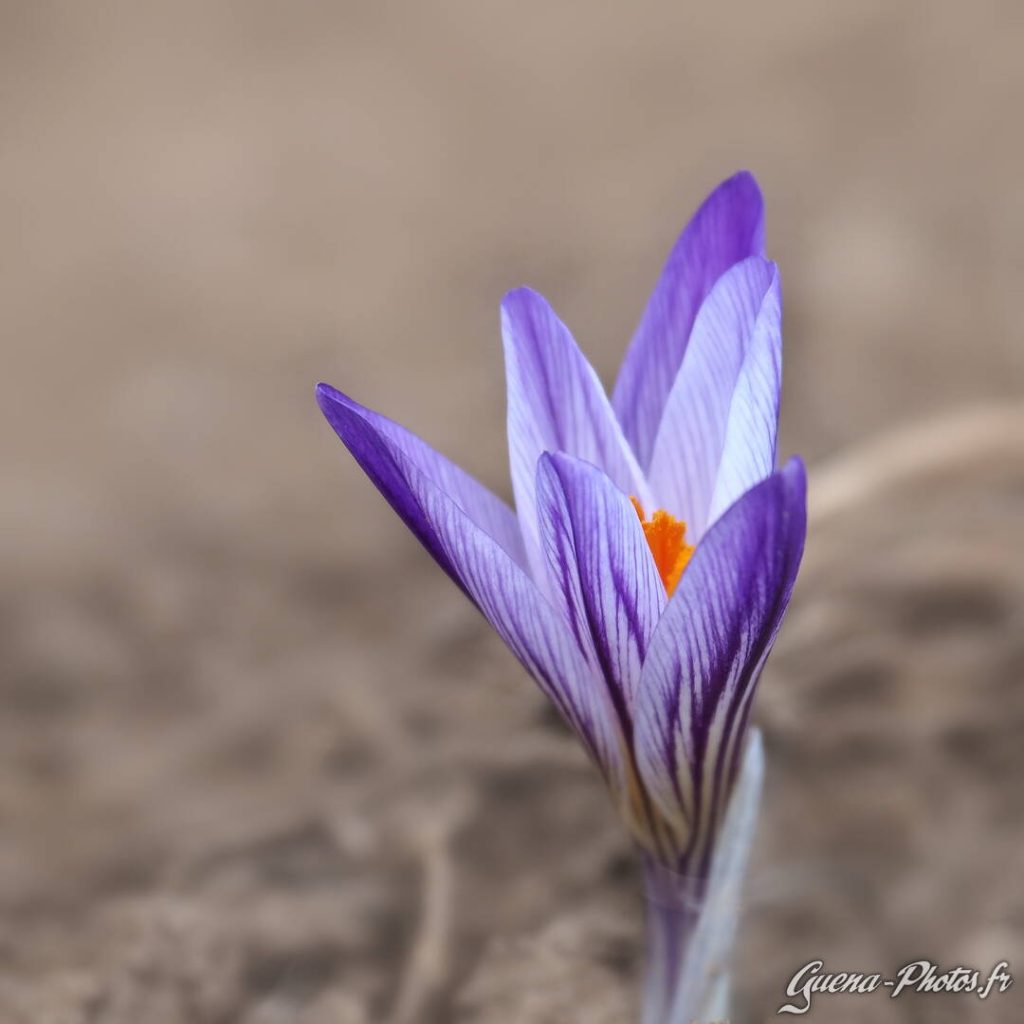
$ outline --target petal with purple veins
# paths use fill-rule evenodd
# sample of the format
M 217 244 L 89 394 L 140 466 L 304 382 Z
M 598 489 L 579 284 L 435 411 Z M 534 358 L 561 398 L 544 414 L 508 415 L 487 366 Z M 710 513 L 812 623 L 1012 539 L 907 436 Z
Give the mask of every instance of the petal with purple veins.
M 806 479 L 802 463 L 796 459 L 746 493 L 712 527 L 698 547 L 655 632 L 643 670 L 636 708 L 634 741 L 639 772 L 653 800 L 675 828 L 683 870 L 699 873 L 705 868 L 736 773 L 751 700 L 761 670 L 779 628 L 799 567 L 806 530 Z
M 524 287 L 508 294 L 501 305 L 508 391 L 508 427 L 512 481 L 523 537 L 534 576 L 547 593 L 555 593 L 540 540 L 535 491 L 538 459 L 544 452 L 561 451 L 586 460 L 601 468 L 619 489 L 647 501 L 647 485 L 619 425 L 599 379 L 567 329 L 542 296 Z
M 454 501 L 473 522 L 493 539 L 519 564 L 526 568 L 526 556 L 516 515 L 508 504 L 413 433 L 392 420 L 365 407 L 329 385 L 321 383 L 317 388 L 317 403 L 336 432 L 364 468 L 368 458 L 378 473 L 387 471 L 385 461 L 373 460 L 373 451 L 383 445 L 397 451 Z M 437 554 L 424 524 L 415 524 L 415 510 L 395 508 L 432 554 Z M 387 491 L 370 473 L 371 477 L 387 497 Z M 410 522 L 407 513 L 412 513 L 414 522 Z
M 780 295 L 776 287 L 768 292 L 737 379 L 726 425 L 718 471 L 708 513 L 707 524 L 711 524 L 746 491 L 771 474 L 775 466 L 782 372 L 782 345 Z
M 764 254 L 764 211 L 761 191 L 750 172 L 740 172 L 717 187 L 697 211 L 673 247 L 628 350 L 613 393 L 613 406 L 643 470 L 649 469 L 665 404 L 681 366 L 697 313 L 714 284 L 731 266 L 749 256 Z
M 775 455 L 779 376 L 770 370 L 781 360 L 781 310 L 779 277 L 775 265 L 760 257 L 750 257 L 727 271 L 713 288 L 695 321 L 692 337 L 664 411 L 648 478 L 658 504 L 686 520 L 695 541 L 707 530 L 723 460 L 729 458 L 725 490 L 730 491 L 737 481 L 753 474 L 759 466 L 770 473 Z
M 321 385 L 317 396 L 331 425 L 378 489 L 447 573 L 471 599 L 569 722 L 601 769 L 613 791 L 621 797 L 628 789 L 620 726 L 598 669 L 582 655 L 566 625 L 516 560 L 423 468 L 421 443 L 411 444 L 411 435 L 330 388 Z
M 537 495 L 541 533 L 552 574 L 564 596 L 573 632 L 584 653 L 594 651 L 627 734 L 631 729 L 632 707 L 650 639 L 668 600 L 634 506 L 603 472 L 587 462 L 559 453 L 542 456 L 538 468 Z

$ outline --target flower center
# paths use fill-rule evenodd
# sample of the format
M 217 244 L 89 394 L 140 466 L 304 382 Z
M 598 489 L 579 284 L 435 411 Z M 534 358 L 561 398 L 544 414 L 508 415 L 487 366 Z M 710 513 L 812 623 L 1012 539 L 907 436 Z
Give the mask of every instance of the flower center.
M 648 545 L 651 551 L 657 568 L 668 595 L 672 595 L 695 549 L 691 546 L 685 543 L 686 523 L 662 509 L 656 510 L 650 519 L 645 518 L 643 507 L 635 496 L 630 498 L 641 522 Z

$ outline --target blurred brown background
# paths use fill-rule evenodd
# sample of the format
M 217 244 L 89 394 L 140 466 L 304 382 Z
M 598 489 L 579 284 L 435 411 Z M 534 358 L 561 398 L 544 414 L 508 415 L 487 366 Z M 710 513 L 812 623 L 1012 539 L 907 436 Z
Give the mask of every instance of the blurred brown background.
M 1020 738 L 1024 729 L 1024 455 L 1019 406 L 1024 377 L 1018 282 L 1024 270 L 1024 18 L 1014 2 L 787 4 L 369 2 L 21 3 L 0 3 L 0 195 L 4 369 L 0 379 L 0 1023 L 85 1024 L 624 1021 L 632 1015 L 641 911 L 627 846 L 592 774 L 521 671 L 392 517 L 319 418 L 311 386 L 323 378 L 398 418 L 507 494 L 497 302 L 508 287 L 527 282 L 547 294 L 609 383 L 667 250 L 693 208 L 717 181 L 743 165 L 757 173 L 768 200 L 770 254 L 782 264 L 787 304 L 783 450 L 805 453 L 821 488 L 804 577 L 759 702 L 771 766 L 738 980 L 741 1020 L 772 1017 L 792 971 L 815 956 L 838 968 L 888 971 L 926 955 L 947 965 L 1021 959 L 1024 913 Z M 823 1020 L 1016 1020 L 1012 998 L 829 1001 L 809 1016 Z M 909 439 L 892 430 L 931 416 Z

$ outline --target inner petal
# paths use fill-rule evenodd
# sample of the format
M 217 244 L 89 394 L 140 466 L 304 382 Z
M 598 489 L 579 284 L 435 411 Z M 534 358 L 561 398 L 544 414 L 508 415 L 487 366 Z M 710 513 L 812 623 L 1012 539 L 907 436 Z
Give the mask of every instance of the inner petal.
M 672 595 L 695 549 L 685 542 L 686 523 L 662 509 L 656 510 L 650 519 L 646 518 L 641 504 L 635 496 L 630 498 L 641 522 L 647 542 L 668 596 Z

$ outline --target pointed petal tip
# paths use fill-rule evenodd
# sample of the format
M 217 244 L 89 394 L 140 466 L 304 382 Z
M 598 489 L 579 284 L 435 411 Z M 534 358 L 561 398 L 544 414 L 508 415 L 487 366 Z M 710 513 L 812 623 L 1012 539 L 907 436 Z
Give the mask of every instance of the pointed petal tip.
M 788 458 L 782 470 L 781 471 L 806 476 L 806 467 L 802 456 L 795 454 Z
M 733 282 L 733 286 L 744 279 L 753 280 L 764 283 L 765 291 L 778 284 L 780 280 L 780 271 L 777 262 L 768 258 L 764 254 L 755 253 L 739 260 L 720 277 L 714 287 L 724 287 L 726 282 Z
M 806 466 L 801 456 L 793 454 L 778 472 L 787 482 L 790 486 L 806 492 L 807 480 Z
M 727 292 L 746 287 L 752 292 L 760 294 L 762 298 L 773 292 L 781 294 L 781 273 L 777 262 L 768 258 L 762 254 L 752 254 L 738 261 L 721 276 L 711 290 L 722 289 Z
M 332 427 L 344 440 L 344 429 L 351 421 L 352 414 L 364 419 L 368 412 L 366 408 L 347 395 L 331 385 L 324 382 L 316 384 L 315 393 L 316 401 L 321 411 Z
M 350 404 L 351 400 L 348 397 L 328 383 L 321 381 L 316 384 L 315 389 L 315 396 L 318 404 L 322 410 L 326 411 L 326 406 L 330 404 Z
M 542 463 L 549 468 L 557 470 L 562 469 L 570 469 L 574 466 L 583 465 L 592 468 L 596 468 L 587 460 L 562 451 L 544 451 L 539 458 L 538 463 Z
M 724 179 L 709 192 L 701 205 L 701 208 L 717 206 L 723 202 L 737 210 L 746 209 L 763 230 L 764 202 L 764 195 L 755 175 L 750 170 L 741 169 Z M 756 247 L 763 250 L 763 244 Z
M 506 291 L 502 299 L 502 305 L 509 303 L 537 298 L 541 297 L 537 290 L 527 285 L 518 285 Z
M 607 478 L 607 475 L 601 467 L 591 460 L 562 451 L 553 450 L 544 452 L 538 457 L 537 468 L 538 475 L 542 472 L 551 475 L 561 483 L 574 478 L 588 478 L 592 479 Z M 625 496 L 629 496 L 609 478 L 610 482 Z
M 780 474 L 786 482 L 792 507 L 795 508 L 801 525 L 800 529 L 806 535 L 807 523 L 807 474 L 805 464 L 800 456 L 794 455 L 787 461 Z
M 624 359 L 613 393 L 613 404 L 642 469 L 649 470 L 668 397 L 676 381 L 695 328 L 696 318 L 719 279 L 731 268 L 751 256 L 763 256 L 765 249 L 765 202 L 760 188 L 752 173 L 743 169 L 721 182 L 708 193 L 673 246 Z
M 503 325 L 520 317 L 529 316 L 531 310 L 540 310 L 553 312 L 551 305 L 541 293 L 531 287 L 523 285 L 507 291 L 501 300 L 500 307 L 502 321 Z
M 731 184 L 744 189 L 752 193 L 756 193 L 758 197 L 762 196 L 762 191 L 754 173 L 747 168 L 740 168 L 722 184 Z
M 743 205 L 756 214 L 759 219 L 763 219 L 764 209 L 764 194 L 756 177 L 750 170 L 740 169 L 724 180 L 709 193 L 706 201 L 727 199 Z
M 772 502 L 777 502 L 786 506 L 804 508 L 806 504 L 807 477 L 805 464 L 798 454 L 789 457 L 783 465 L 739 496 L 731 507 L 738 505 L 755 492 Z
M 315 395 L 317 403 L 323 413 L 334 425 L 339 414 L 353 414 L 365 420 L 374 417 L 385 419 L 347 394 L 332 385 L 325 382 L 319 382 L 315 388 Z
M 802 556 L 807 534 L 807 477 L 805 465 L 801 457 L 794 455 L 789 458 L 781 469 L 777 470 L 771 479 L 776 481 L 775 499 L 780 507 L 782 517 L 787 524 L 786 531 L 793 546 L 794 566 L 799 566 Z M 793 576 L 795 581 L 796 570 L 794 569 Z
M 539 474 L 542 470 L 548 472 L 554 471 L 557 467 L 556 458 L 563 453 L 551 451 L 543 451 L 539 456 L 537 462 L 537 470 Z

